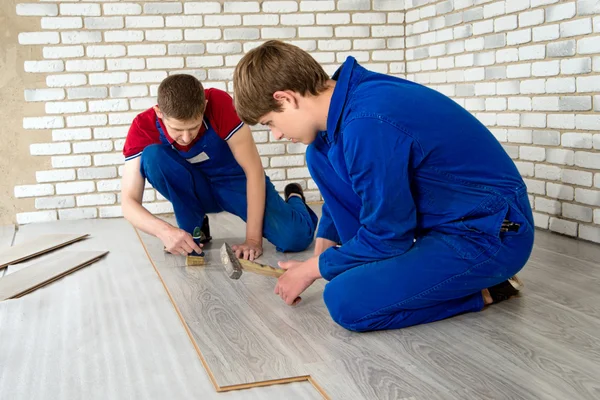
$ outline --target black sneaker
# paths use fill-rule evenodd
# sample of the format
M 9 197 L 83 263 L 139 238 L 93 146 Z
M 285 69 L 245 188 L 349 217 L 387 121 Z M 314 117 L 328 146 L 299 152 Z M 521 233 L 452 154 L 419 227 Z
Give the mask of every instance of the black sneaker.
M 204 216 L 203 224 L 201 228 L 202 235 L 200 241 L 200 243 L 205 244 L 203 243 L 208 243 L 212 238 L 210 234 L 209 220 L 207 215 Z
M 292 194 L 297 194 L 301 197 L 303 202 L 306 204 L 305 198 L 303 192 L 303 190 L 300 184 L 296 183 L 291 183 L 286 186 L 284 190 L 285 196 L 285 201 L 287 202 Z
M 523 286 L 522 282 L 516 275 L 501 283 L 491 287 L 488 290 L 492 298 L 493 302 L 492 304 L 500 302 L 508 299 L 511 297 L 518 295 L 520 290 Z

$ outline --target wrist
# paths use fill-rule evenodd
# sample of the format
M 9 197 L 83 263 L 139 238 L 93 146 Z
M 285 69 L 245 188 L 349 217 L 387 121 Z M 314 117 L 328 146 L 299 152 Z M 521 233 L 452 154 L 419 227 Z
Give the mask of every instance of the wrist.
M 311 258 L 311 266 L 310 271 L 311 273 L 310 278 L 314 280 L 322 278 L 319 267 L 319 257 L 318 255 Z
M 251 235 L 247 235 L 245 242 L 249 244 L 256 245 L 254 246 L 262 247 L 262 236 Z

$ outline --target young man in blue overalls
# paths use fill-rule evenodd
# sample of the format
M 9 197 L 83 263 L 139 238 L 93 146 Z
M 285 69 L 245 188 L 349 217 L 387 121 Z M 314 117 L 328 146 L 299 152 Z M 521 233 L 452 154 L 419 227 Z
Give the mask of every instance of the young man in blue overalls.
M 202 227 L 203 238 L 210 241 L 210 231 L 206 214 L 227 211 L 240 217 L 247 223 L 245 243 L 233 246 L 237 256 L 252 260 L 261 255 L 263 236 L 277 247 L 278 251 L 302 251 L 312 243 L 318 216 L 306 205 L 301 186 L 292 183 L 285 188 L 285 201 L 280 196 L 265 173 L 249 127 L 240 120 L 235 111 L 231 97 L 226 92 L 216 89 L 204 89 L 199 81 L 191 75 L 179 74 L 167 78 L 159 85 L 157 105 L 140 114 L 134 119 L 127 136 L 123 151 L 126 160 L 122 183 L 122 206 L 124 217 L 136 227 L 159 238 L 170 253 L 185 255 L 195 252 L 201 253 L 200 247 L 191 235 L 196 227 Z M 173 226 L 154 216 L 142 205 L 145 179 L 162 195 L 172 203 L 178 227 Z
M 529 259 L 534 237 L 533 219 L 525 184 L 511 159 L 487 128 L 454 101 L 433 90 L 406 80 L 368 71 L 349 56 L 331 79 L 309 54 L 295 46 L 277 41 L 269 41 L 247 53 L 234 71 L 235 104 L 238 114 L 247 123 L 267 124 L 277 138 L 285 137 L 310 144 L 307 150 L 308 167 L 325 200 L 317 237 L 315 256 L 305 262 L 289 261 L 281 265 L 288 270 L 279 280 L 275 290 L 288 304 L 295 304 L 300 293 L 321 276 L 329 281 L 324 291 L 324 300 L 333 319 L 347 329 L 359 331 L 399 328 L 438 320 L 462 313 L 481 310 L 485 305 L 501 301 L 518 293 L 520 283 L 515 276 Z

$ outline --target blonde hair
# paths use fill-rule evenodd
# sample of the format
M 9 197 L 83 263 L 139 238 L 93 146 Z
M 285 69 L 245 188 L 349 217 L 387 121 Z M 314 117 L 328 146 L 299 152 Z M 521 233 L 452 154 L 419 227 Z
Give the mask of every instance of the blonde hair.
M 296 46 L 276 40 L 270 40 L 251 50 L 244 56 L 235 68 L 233 80 L 234 84 L 234 98 L 236 111 L 241 119 L 249 125 L 256 125 L 260 118 L 271 111 L 281 111 L 281 105 L 273 98 L 273 94 L 277 91 L 291 90 L 304 96 L 308 93 L 316 95 L 324 91 L 327 86 L 328 76 L 322 67 L 310 54 Z

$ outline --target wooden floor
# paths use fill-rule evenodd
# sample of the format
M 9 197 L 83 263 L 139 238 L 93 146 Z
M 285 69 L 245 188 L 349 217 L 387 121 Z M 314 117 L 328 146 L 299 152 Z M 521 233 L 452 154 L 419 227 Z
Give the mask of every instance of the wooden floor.
M 219 387 L 296 376 L 311 376 L 333 399 L 600 399 L 600 246 L 538 230 L 532 259 L 519 275 L 526 283 L 522 296 L 475 313 L 462 315 L 447 320 L 401 330 L 358 334 L 342 329 L 330 319 L 321 297 L 325 282 L 320 281 L 306 292 L 299 307 L 288 307 L 273 292 L 275 279 L 246 273 L 236 282 L 225 277 L 217 252 L 224 239 L 233 244 L 246 230 L 236 217 L 224 214 L 211 216 L 212 243 L 207 248 L 207 267 L 184 267 L 184 258 L 165 254 L 156 238 L 140 235 Z M 49 398 L 94 398 L 313 399 L 321 397 L 308 381 L 225 393 L 216 393 L 165 290 L 133 230 L 124 220 L 63 221 L 20 227 L 14 241 L 15 245 L 39 233 L 89 233 L 92 238 L 69 246 L 69 250 L 110 250 L 104 259 L 22 298 L 0 303 L 0 393 L 11 399 Z M 269 244 L 262 261 L 274 264 L 280 258 L 308 258 L 311 250 L 295 256 L 277 254 Z

